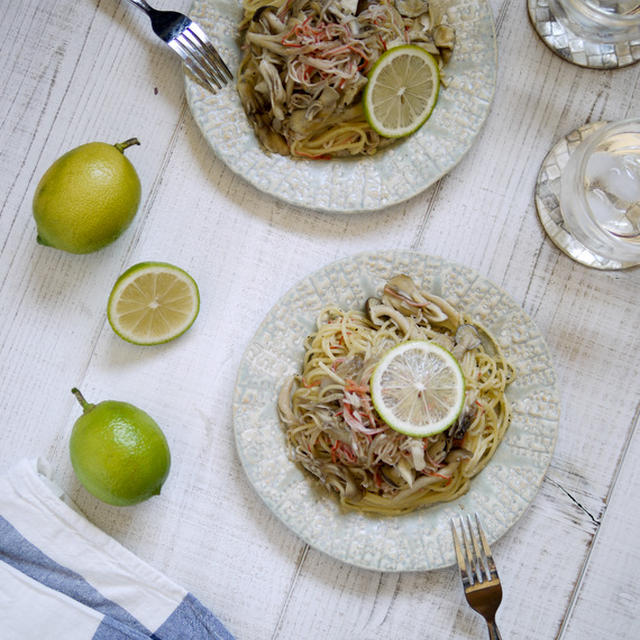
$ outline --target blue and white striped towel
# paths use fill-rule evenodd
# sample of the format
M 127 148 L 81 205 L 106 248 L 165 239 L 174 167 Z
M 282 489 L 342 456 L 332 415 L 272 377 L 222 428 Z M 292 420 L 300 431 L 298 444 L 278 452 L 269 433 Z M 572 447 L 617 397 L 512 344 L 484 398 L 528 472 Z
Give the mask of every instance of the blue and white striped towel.
M 71 502 L 49 478 L 48 464 L 42 460 L 23 460 L 0 479 L 0 639 L 5 640 L 32 640 L 47 638 L 76 640 L 234 640 L 219 620 L 191 594 L 145 563 L 87 520 L 70 506 Z

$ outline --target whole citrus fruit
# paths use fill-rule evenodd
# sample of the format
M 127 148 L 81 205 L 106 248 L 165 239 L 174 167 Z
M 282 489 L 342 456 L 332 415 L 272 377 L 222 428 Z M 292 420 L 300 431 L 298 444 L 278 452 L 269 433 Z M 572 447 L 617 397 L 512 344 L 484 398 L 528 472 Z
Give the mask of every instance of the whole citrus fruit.
M 74 424 L 70 440 L 70 455 L 73 468 L 79 480 L 88 491 L 101 500 L 112 505 L 123 506 L 135 504 L 159 494 L 170 468 L 170 451 L 165 437 L 159 426 L 147 413 L 128 403 L 116 401 L 104 401 L 97 404 L 88 403 L 77 388 L 71 389 L 85 411 Z
M 53 163 L 42 177 L 36 188 L 33 201 L 33 213 L 37 226 L 39 243 L 76 254 L 90 253 L 104 247 L 117 239 L 132 221 L 138 209 L 141 195 L 141 185 L 134 167 L 124 154 L 124 149 L 139 142 L 134 138 L 115 145 L 99 142 L 84 144 L 66 153 Z

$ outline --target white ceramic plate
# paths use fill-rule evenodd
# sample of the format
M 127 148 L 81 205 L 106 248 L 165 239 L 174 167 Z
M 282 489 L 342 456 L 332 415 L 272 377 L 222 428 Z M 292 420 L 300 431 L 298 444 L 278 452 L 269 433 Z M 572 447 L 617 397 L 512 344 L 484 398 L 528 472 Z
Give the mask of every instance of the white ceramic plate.
M 344 562 L 368 569 L 384 571 L 411 571 L 436 569 L 454 563 L 449 520 L 456 514 L 478 512 L 491 543 L 505 533 L 521 516 L 538 491 L 552 456 L 557 432 L 559 408 L 555 374 L 546 344 L 532 321 L 506 293 L 467 267 L 416 253 L 395 251 L 357 255 L 329 265 L 299 282 L 271 309 L 248 347 L 240 365 L 233 402 L 235 435 L 239 457 L 252 485 L 269 508 L 283 523 L 310 545 Z M 287 457 L 285 437 L 277 415 L 276 402 L 281 385 L 288 376 L 301 370 L 304 338 L 313 330 L 318 313 L 326 304 L 337 303 L 343 308 L 361 308 L 367 297 L 379 294 L 386 279 L 398 273 L 406 273 L 424 288 L 444 297 L 468 312 L 492 332 L 516 369 L 516 379 L 507 389 L 513 412 L 513 421 L 501 445 L 487 467 L 473 479 L 469 492 L 454 502 L 431 506 L 400 517 L 380 517 L 342 511 L 333 496 L 318 490 L 318 483 Z
M 487 117 L 496 82 L 496 45 L 493 17 L 487 0 L 451 0 L 446 3 L 449 22 L 456 28 L 456 44 L 452 58 L 445 69 L 448 86 L 442 90 L 432 116 L 420 130 L 405 140 L 370 157 L 324 161 L 297 159 L 264 153 L 243 111 L 234 83 L 213 95 L 186 74 L 186 93 L 193 116 L 213 150 L 228 167 L 260 190 L 292 204 L 318 210 L 347 213 L 380 209 L 403 201 L 423 191 L 455 166 L 467 152 Z M 194 0 L 189 16 L 202 24 L 235 76 L 241 58 L 238 44 L 237 25 L 241 17 L 241 2 L 237 0 Z

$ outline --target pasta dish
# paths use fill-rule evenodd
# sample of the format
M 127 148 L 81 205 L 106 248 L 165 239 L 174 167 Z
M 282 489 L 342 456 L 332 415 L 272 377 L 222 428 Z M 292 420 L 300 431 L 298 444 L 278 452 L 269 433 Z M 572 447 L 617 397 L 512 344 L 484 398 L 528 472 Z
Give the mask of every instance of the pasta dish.
M 268 150 L 279 154 L 313 158 L 370 154 L 393 140 L 378 135 L 368 124 L 362 104 L 362 92 L 367 82 L 367 74 L 383 52 L 399 44 L 416 44 L 433 55 L 441 68 L 449 58 L 453 49 L 455 36 L 453 29 L 444 22 L 444 12 L 439 2 L 423 0 L 244 0 L 244 17 L 239 27 L 244 51 L 238 74 L 238 90 L 241 102 L 261 144 Z
M 328 489 L 338 495 L 343 506 L 377 514 L 394 515 L 409 512 L 424 505 L 456 499 L 468 490 L 471 479 L 485 467 L 503 438 L 510 421 L 510 408 L 504 391 L 514 377 L 514 371 L 491 334 L 444 299 L 422 290 L 406 275 L 398 275 L 387 281 L 380 298 L 368 298 L 364 310 L 342 310 L 336 307 L 324 308 L 317 321 L 317 328 L 305 341 L 305 355 L 301 373 L 292 376 L 282 387 L 278 400 L 279 416 L 286 433 L 290 458 L 299 463 Z M 409 340 L 427 340 L 447 349 L 458 362 L 464 375 L 464 405 L 458 417 L 445 431 L 423 438 L 410 437 L 392 429 L 381 419 L 373 406 L 369 383 L 376 365 L 389 348 Z

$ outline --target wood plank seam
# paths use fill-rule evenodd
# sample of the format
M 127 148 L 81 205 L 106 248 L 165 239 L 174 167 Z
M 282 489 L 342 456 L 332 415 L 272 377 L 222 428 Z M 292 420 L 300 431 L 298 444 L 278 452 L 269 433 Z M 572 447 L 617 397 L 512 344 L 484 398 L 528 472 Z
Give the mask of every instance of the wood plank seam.
M 410 244 L 410 249 L 414 250 L 418 250 L 426 227 L 439 196 L 443 182 L 447 179 L 444 177 L 436 182 L 424 213 L 418 225 L 418 227 L 413 240 Z
M 560 489 L 576 506 L 588 516 L 597 527 L 599 527 L 601 523 L 601 520 L 599 520 L 592 514 L 589 511 L 585 506 L 581 504 L 577 498 L 568 490 L 561 484 L 550 477 L 547 477 L 547 480 L 556 487 Z
M 298 557 L 295 570 L 288 588 L 279 614 L 274 626 L 274 630 L 270 640 L 277 640 L 292 597 L 297 585 L 298 578 L 310 549 L 310 547 L 306 542 L 304 545 Z
M 93 24 L 95 20 L 97 9 L 96 7 L 78 54 L 72 72 L 69 76 L 65 89 L 51 122 L 51 124 L 43 142 L 32 171 L 29 177 L 29 184 L 32 184 L 33 178 L 54 127 L 58 120 L 62 105 L 65 101 L 84 50 Z M 56 66 L 48 89 L 47 100 L 44 104 L 38 119 L 37 125 L 39 126 L 45 111 L 48 105 L 48 99 L 50 96 L 57 77 L 57 73 L 62 55 L 60 55 Z M 25 192 L 20 200 L 17 210 L 22 211 L 27 192 Z M 11 187 L 8 191 L 2 209 L 3 211 L 15 183 L 15 180 Z M 30 150 L 36 135 L 37 127 L 35 127 L 27 152 Z M 3 253 L 5 248 L 7 240 L 10 234 L 7 234 L 1 250 Z M 9 267 L 10 270 L 14 261 L 12 260 Z M 58 53 L 58 48 L 55 53 Z
M 567 628 L 577 601 L 599 534 L 602 529 L 601 525 L 605 518 L 607 513 L 607 509 L 611 496 L 617 485 L 617 481 L 622 467 L 623 466 L 633 438 L 640 422 L 640 403 L 637 404 L 618 462 L 615 467 L 614 473 L 606 497 L 605 495 L 603 511 L 601 518 L 597 528 L 591 540 L 580 571 L 578 575 L 563 619 L 557 634 L 554 640 L 561 640 Z
M 164 171 L 168 165 L 173 155 L 177 138 L 184 123 L 188 105 L 185 97 L 183 96 L 179 114 L 177 121 L 168 143 L 156 176 L 152 183 L 147 196 L 144 201 L 143 210 L 138 215 L 141 219 L 135 230 L 135 232 L 124 255 L 124 259 L 121 265 L 121 271 L 124 271 L 131 261 L 133 252 L 146 225 L 158 195 L 159 189 L 163 181 Z

